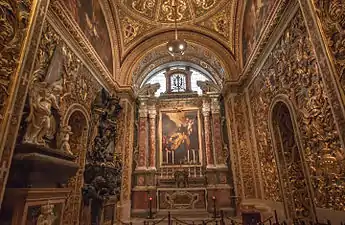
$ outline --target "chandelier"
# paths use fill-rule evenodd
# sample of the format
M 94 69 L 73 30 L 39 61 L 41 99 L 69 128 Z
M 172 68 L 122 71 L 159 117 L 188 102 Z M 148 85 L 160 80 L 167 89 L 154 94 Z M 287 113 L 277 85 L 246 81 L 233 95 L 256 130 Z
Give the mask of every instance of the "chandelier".
M 183 40 L 178 39 L 177 26 L 177 4 L 178 0 L 172 1 L 172 6 L 174 9 L 175 15 L 174 15 L 175 33 L 175 39 L 171 40 L 167 43 L 167 48 L 170 55 L 175 56 L 180 56 L 184 55 L 185 51 L 187 47 L 187 43 Z

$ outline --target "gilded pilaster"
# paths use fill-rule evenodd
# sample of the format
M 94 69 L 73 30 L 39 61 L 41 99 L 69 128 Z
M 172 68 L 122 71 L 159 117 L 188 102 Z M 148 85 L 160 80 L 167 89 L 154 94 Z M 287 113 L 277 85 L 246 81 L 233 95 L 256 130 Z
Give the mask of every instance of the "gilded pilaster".
M 37 47 L 41 37 L 42 28 L 49 2 L 49 0 L 17 1 L 6 0 L 1 2 L 0 7 L 0 17 L 4 19 L 0 26 L 1 33 L 0 44 L 0 53 L 1 57 L 0 62 L 1 71 L 0 80 L 0 149 L 1 160 L 0 163 L 2 170 L 0 178 L 0 204 L 2 201 L 3 197 L 14 148 L 24 105 L 28 89 L 28 81 L 32 74 L 33 66 L 35 59 Z
M 123 98 L 122 102 L 120 103 L 123 108 L 123 112 L 122 112 L 120 120 L 122 124 L 122 131 L 120 135 L 121 136 L 118 142 L 122 142 L 124 145 L 119 145 L 123 148 L 121 150 L 123 162 L 122 181 L 122 187 L 121 191 L 118 216 L 121 221 L 130 221 L 131 203 L 132 167 L 133 156 L 134 126 L 134 104 L 132 99 L 128 97 L 129 98 Z

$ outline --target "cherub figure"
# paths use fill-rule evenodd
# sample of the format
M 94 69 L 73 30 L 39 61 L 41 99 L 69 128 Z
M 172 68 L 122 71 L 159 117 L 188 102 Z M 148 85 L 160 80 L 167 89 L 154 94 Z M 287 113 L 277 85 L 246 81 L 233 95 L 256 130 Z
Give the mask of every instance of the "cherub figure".
M 42 205 L 41 208 L 41 212 L 39 216 L 38 215 L 37 223 L 35 224 L 40 225 L 52 225 L 56 219 L 57 218 L 54 214 L 53 210 L 55 206 L 48 203 L 47 205 Z
M 71 155 L 73 155 L 73 151 L 72 153 L 71 148 L 69 142 L 70 135 L 74 133 L 71 132 L 71 126 L 67 125 L 63 127 L 62 127 L 60 135 L 61 135 L 61 137 L 60 144 L 61 142 L 60 148 L 62 151 L 67 153 Z
M 53 132 L 52 131 L 55 120 L 51 114 L 51 108 L 53 107 L 59 111 L 58 97 L 62 92 L 62 86 L 58 83 L 49 84 L 45 82 L 37 82 L 39 83 L 34 83 L 30 93 L 30 113 L 26 120 L 28 123 L 28 127 L 24 136 L 24 142 L 36 144 L 41 145 L 46 145 L 46 144 L 43 138 Z

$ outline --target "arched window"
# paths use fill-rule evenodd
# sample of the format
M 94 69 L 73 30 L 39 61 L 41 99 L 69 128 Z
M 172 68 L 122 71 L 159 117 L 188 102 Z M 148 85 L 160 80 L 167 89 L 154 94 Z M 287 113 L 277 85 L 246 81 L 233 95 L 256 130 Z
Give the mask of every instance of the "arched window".
M 167 68 L 165 68 L 155 73 L 147 79 L 140 85 L 142 86 L 148 83 L 152 84 L 159 83 L 160 87 L 154 95 L 158 96 L 162 93 L 164 93 L 167 91 L 166 80 L 165 73 L 166 75 Z M 198 85 L 197 87 L 197 81 L 202 81 L 211 80 L 209 76 L 206 74 L 197 69 L 190 67 L 188 69 L 191 73 L 191 84 L 190 82 L 191 87 L 190 87 L 192 91 L 196 91 L 200 96 L 202 93 L 202 91 Z M 186 78 L 184 74 L 179 72 L 175 73 L 172 73 L 172 76 L 170 76 L 170 80 L 171 90 L 173 92 L 182 92 L 186 90 Z M 175 69 L 176 71 L 183 70 L 187 70 L 187 66 L 171 66 L 173 67 L 169 67 L 169 70 L 173 72 Z

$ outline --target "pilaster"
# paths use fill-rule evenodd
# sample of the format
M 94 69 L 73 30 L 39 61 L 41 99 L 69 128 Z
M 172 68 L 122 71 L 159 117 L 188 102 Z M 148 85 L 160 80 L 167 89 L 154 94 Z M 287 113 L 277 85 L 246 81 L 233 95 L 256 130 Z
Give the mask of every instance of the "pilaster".
M 202 112 L 204 120 L 204 134 L 205 142 L 206 162 L 206 168 L 214 167 L 214 159 L 212 151 L 211 138 L 211 129 L 210 116 L 210 112 L 211 108 L 210 107 L 210 103 L 208 98 L 204 98 L 206 99 L 203 99 Z

